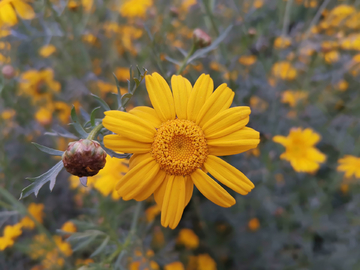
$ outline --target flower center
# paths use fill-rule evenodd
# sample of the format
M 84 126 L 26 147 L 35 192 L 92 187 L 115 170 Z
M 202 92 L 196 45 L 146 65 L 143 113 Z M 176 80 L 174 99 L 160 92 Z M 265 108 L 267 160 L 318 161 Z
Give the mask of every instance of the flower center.
M 163 123 L 157 131 L 152 146 L 152 151 L 151 153 L 154 158 L 159 164 L 161 169 L 165 170 L 169 175 L 188 175 L 190 174 L 202 166 L 206 159 L 208 154 L 208 150 L 206 140 L 202 129 L 193 122 L 188 120 L 175 119 Z

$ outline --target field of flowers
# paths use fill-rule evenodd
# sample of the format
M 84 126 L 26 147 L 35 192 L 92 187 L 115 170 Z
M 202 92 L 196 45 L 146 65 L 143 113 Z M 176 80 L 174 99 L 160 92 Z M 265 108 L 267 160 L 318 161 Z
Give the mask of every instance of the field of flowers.
M 360 70 L 360 0 L 172 0 L 0 0 L 0 270 L 104 270 L 253 270 L 301 269 L 352 270 L 360 269 Z

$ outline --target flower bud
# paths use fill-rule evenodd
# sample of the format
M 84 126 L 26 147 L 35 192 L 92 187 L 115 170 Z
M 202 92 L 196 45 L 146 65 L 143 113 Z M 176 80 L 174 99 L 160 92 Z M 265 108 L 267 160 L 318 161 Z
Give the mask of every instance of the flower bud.
M 15 69 L 10 65 L 6 65 L 2 67 L 2 72 L 3 76 L 7 79 L 12 79 L 15 75 Z
M 206 47 L 210 45 L 212 41 L 210 36 L 205 32 L 202 30 L 198 28 L 193 31 L 193 38 L 194 42 L 198 47 L 202 48 Z
M 63 153 L 62 158 L 63 163 L 66 170 L 70 173 L 79 177 L 90 176 L 96 175 L 105 165 L 107 155 L 104 149 L 103 150 L 99 143 L 93 140 L 84 139 L 80 139 L 79 141 L 72 142 L 68 144 L 67 150 Z

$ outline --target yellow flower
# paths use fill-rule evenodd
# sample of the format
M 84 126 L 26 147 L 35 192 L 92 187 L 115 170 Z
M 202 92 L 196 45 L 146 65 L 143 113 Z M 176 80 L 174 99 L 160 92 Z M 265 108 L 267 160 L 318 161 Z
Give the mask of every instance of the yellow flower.
M 185 268 L 183 264 L 181 262 L 177 261 L 175 262 L 173 262 L 164 266 L 164 270 L 185 270 Z
M 339 166 L 337 167 L 337 171 L 345 172 L 345 177 L 348 178 L 355 176 L 356 178 L 360 178 L 360 158 L 354 156 L 348 155 L 347 155 L 342 158 L 338 160 Z
M 4 236 L 0 237 L 0 250 L 3 250 L 8 247 L 13 246 L 14 242 L 14 240 L 22 234 L 22 226 L 19 222 L 18 224 L 12 225 L 7 225 L 4 229 L 3 235 Z
M 118 193 L 116 192 L 115 187 L 116 183 L 127 173 L 129 169 L 128 164 L 129 163 L 127 159 L 123 159 L 113 158 L 108 155 L 106 158 L 106 164 L 104 168 L 100 170 L 98 174 L 92 177 L 88 177 L 88 181 L 93 182 L 93 187 L 99 191 L 103 196 L 107 196 L 111 193 L 113 200 L 118 200 L 120 197 Z
M 125 82 L 130 79 L 130 73 L 129 68 L 124 67 L 120 67 L 115 70 L 115 74 L 116 76 L 119 81 L 123 81 Z
M 0 27 L 4 26 L 2 25 L 8 26 L 12 26 L 18 23 L 17 15 L 23 19 L 25 20 L 29 20 L 35 18 L 35 14 L 31 6 L 26 3 L 25 1 L 21 0 L 4 0 L 0 1 Z
M 74 0 L 70 0 L 67 5 L 70 10 L 76 11 L 81 3 L 82 6 L 84 11 L 86 12 L 90 12 L 93 4 L 93 0 L 80 0 L 82 1 Z
M 199 245 L 199 237 L 195 234 L 193 230 L 186 228 L 180 230 L 177 240 L 177 243 L 181 244 L 190 249 L 196 249 Z
M 197 4 L 197 0 L 182 0 L 181 7 L 182 10 L 186 12 L 194 5 Z
M 341 48 L 345 50 L 360 50 L 360 34 L 350 34 L 350 35 L 341 40 L 340 43 Z
M 154 221 L 155 218 L 159 213 L 160 215 L 161 209 L 156 203 L 156 205 L 150 206 L 150 207 L 146 209 L 145 213 L 147 221 L 150 222 Z
M 77 230 L 77 229 L 74 223 L 70 221 L 65 222 L 62 226 L 61 229 L 61 230 L 67 232 L 76 232 Z
M 127 0 L 122 4 L 119 9 L 120 14 L 124 17 L 134 18 L 135 17 L 139 17 L 144 18 L 146 14 L 147 9 L 153 5 L 153 4 L 152 0 Z
M 342 92 L 346 91 L 347 90 L 349 85 L 347 81 L 343 80 L 340 80 L 335 86 L 335 88 Z
M 239 61 L 239 63 L 245 66 L 250 66 L 254 64 L 256 62 L 257 58 L 257 57 L 253 55 L 248 55 L 250 56 L 241 56 L 238 61 Z
M 51 106 L 46 106 L 48 107 L 41 107 L 35 114 L 35 119 L 42 125 L 47 125 L 51 123 L 52 119 L 53 109 Z
M 44 211 L 44 204 L 42 204 L 30 203 L 30 204 L 28 207 L 28 211 L 34 219 L 38 221 L 39 223 L 43 223 L 43 218 L 44 214 L 43 209 Z M 26 216 L 20 221 L 20 223 L 23 228 L 30 229 L 34 229 L 35 227 L 35 223 L 30 217 Z
M 217 268 L 216 262 L 207 254 L 201 254 L 197 256 L 197 270 L 216 270 Z
M 46 58 L 53 54 L 55 51 L 56 53 L 56 47 L 54 45 L 50 44 L 49 45 L 45 45 L 40 48 L 39 53 L 42 57 Z
M 337 27 L 340 25 L 341 21 L 348 17 L 356 12 L 356 10 L 353 6 L 347 5 L 343 4 L 345 5 L 341 5 L 337 6 L 330 11 L 328 17 L 327 15 L 326 19 L 329 23 L 332 26 Z
M 94 263 L 94 260 L 89 258 L 85 259 L 76 259 L 75 264 L 75 266 L 79 266 L 88 265 L 91 263 Z
M 257 218 L 253 218 L 248 222 L 248 226 L 251 231 L 257 231 L 260 227 L 260 223 L 258 219 Z
M 252 96 L 250 99 L 250 108 L 255 111 L 259 112 L 263 112 L 267 110 L 269 103 L 259 97 L 255 96 Z
M 334 50 L 333 51 L 327 52 L 324 54 L 324 58 L 327 63 L 330 64 L 338 62 L 340 58 L 340 55 L 338 51 Z
M 284 61 L 280 62 L 278 62 L 273 65 L 272 69 L 272 73 L 275 77 L 280 78 L 284 80 L 292 80 L 296 78 L 297 74 L 297 70 L 292 66 L 290 62 Z
M 289 104 L 291 107 L 295 107 L 299 101 L 307 98 L 308 97 L 308 93 L 304 91 L 297 91 L 287 90 L 282 93 L 282 98 L 281 102 Z
M 320 166 L 319 164 L 324 163 L 326 159 L 326 156 L 313 146 L 321 139 L 320 135 L 309 128 L 304 129 L 300 128 L 292 128 L 288 136 L 286 137 L 278 135 L 273 137 L 273 141 L 282 145 L 287 149 L 279 158 L 286 160 L 290 162 L 295 171 L 300 172 L 306 172 L 310 173 L 314 172 L 318 170 Z
M 57 115 L 60 120 L 63 124 L 65 124 L 69 123 L 69 119 L 71 111 L 71 108 L 67 103 L 59 101 L 55 101 L 57 102 L 54 102 L 54 108 L 57 113 Z
M 235 93 L 223 83 L 213 93 L 213 82 L 209 75 L 202 74 L 192 88 L 189 81 L 181 76 L 175 76 L 171 77 L 172 92 L 164 79 L 157 72 L 145 77 L 146 86 L 153 108 L 142 106 L 134 108 L 127 113 L 119 111 L 107 111 L 103 123 L 106 128 L 116 133 L 104 137 L 105 146 L 117 152 L 134 153 L 130 160 L 130 170 L 116 185 L 115 189 L 124 200 L 134 199 L 138 201 L 145 200 L 154 193 L 155 200 L 161 208 L 161 222 L 164 227 L 174 228 L 178 225 L 185 207 L 191 199 L 194 183 L 203 195 L 213 202 L 223 207 L 229 207 L 235 204 L 235 199 L 205 172 L 208 172 L 222 183 L 244 196 L 254 188 L 252 182 L 242 173 L 235 168 L 216 156 L 232 155 L 244 152 L 257 146 L 259 142 L 259 132 L 245 126 L 249 122 L 250 107 L 230 107 Z
M 264 0 L 255 0 L 253 3 L 253 7 L 257 9 L 262 7 L 264 3 Z
M 279 36 L 281 37 L 277 37 L 274 42 L 274 47 L 278 49 L 283 49 L 289 47 L 291 44 L 291 39 L 287 37 L 285 37 Z
M 31 97 L 35 103 L 42 101 L 50 101 L 53 93 L 59 92 L 61 87 L 60 83 L 54 80 L 54 73 L 52 69 L 44 69 L 39 71 L 35 70 L 30 70 L 23 73 L 20 77 L 20 82 L 19 86 L 21 94 L 27 95 Z
M 5 120 L 7 120 L 11 119 L 16 115 L 16 111 L 15 110 L 10 108 L 11 109 L 7 109 L 1 112 L 1 118 Z

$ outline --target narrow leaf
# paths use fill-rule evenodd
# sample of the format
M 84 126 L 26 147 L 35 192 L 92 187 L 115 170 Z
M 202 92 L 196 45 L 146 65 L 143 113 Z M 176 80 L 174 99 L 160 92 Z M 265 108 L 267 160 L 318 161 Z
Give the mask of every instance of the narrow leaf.
M 179 49 L 179 51 L 185 58 L 187 56 L 187 52 L 181 48 L 179 47 L 175 47 L 178 51 Z
M 232 28 L 232 25 L 231 25 L 209 46 L 202 49 L 198 50 L 188 59 L 187 64 L 198 58 L 203 56 L 209 52 L 215 49 L 226 37 Z
M 46 132 L 44 133 L 45 135 L 54 136 L 62 137 L 67 138 L 73 139 L 77 139 L 79 138 L 62 127 L 60 126 L 59 125 L 56 129 L 58 130 L 52 129 L 53 132 Z
M 179 65 L 180 67 L 181 63 L 180 62 L 168 56 L 165 56 L 165 59 L 170 62 L 176 65 Z
M 32 142 L 33 145 L 37 147 L 41 151 L 54 156 L 62 156 L 63 152 L 63 151 L 58 150 L 46 147 L 46 146 L 41 145 L 34 142 Z
M 102 143 L 101 145 L 102 147 L 107 153 L 109 155 L 112 157 L 115 157 L 121 159 L 126 158 L 130 158 L 131 154 L 119 154 L 110 149 L 106 148 Z
M 88 134 L 83 128 L 80 123 L 80 122 L 76 113 L 76 112 L 74 105 L 71 111 L 71 118 L 73 122 L 73 123 L 70 124 L 73 125 L 76 130 L 82 137 L 86 138 L 88 135 Z
M 103 251 L 110 239 L 110 238 L 108 235 L 103 241 L 101 245 L 89 256 L 92 257 L 93 257 L 99 254 Z
M 80 108 L 80 111 L 81 115 L 85 121 L 89 121 L 90 119 L 90 115 L 82 108 Z
M 90 95 L 95 98 L 99 103 L 101 106 L 105 111 L 109 111 L 110 109 L 109 105 L 102 99 L 99 97 L 93 94 Z
M 83 241 L 78 241 L 81 243 L 79 243 L 72 248 L 73 251 L 76 251 L 88 246 L 92 241 L 94 241 L 97 236 L 98 235 L 93 235 L 91 236 L 85 240 Z
M 60 171 L 62 170 L 63 166 L 63 161 L 61 160 L 54 166 L 48 171 L 41 175 L 37 177 L 29 178 L 25 178 L 33 182 L 22 190 L 19 200 L 26 197 L 33 193 L 37 196 L 39 191 L 43 185 L 44 185 L 48 182 L 50 182 L 50 190 L 52 190 L 56 182 L 56 178 Z
M 83 177 L 79 178 L 81 184 L 85 187 L 87 187 L 87 182 L 88 178 L 86 177 Z
M 97 107 L 93 109 L 91 113 L 90 118 L 91 126 L 93 126 L 94 128 L 95 124 L 95 112 L 102 107 Z
M 121 97 L 120 84 L 115 74 L 113 73 L 112 73 L 115 80 L 116 85 L 117 89 L 117 95 L 118 107 L 120 107 L 121 103 Z

